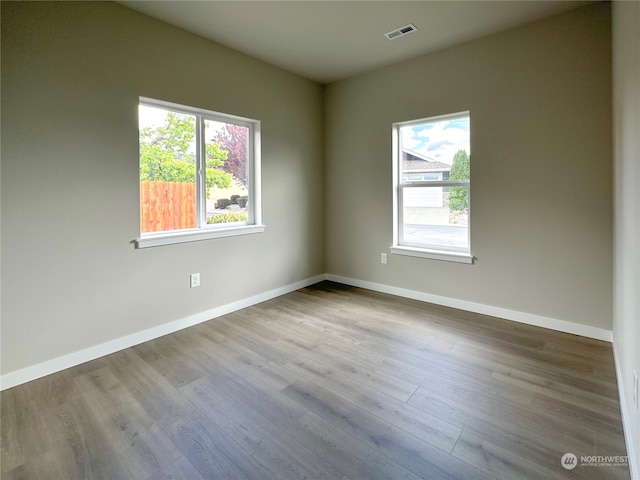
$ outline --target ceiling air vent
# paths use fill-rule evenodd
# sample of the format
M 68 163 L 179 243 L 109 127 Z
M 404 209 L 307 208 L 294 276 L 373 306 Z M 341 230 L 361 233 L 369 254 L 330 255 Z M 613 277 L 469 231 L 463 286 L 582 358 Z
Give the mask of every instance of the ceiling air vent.
M 408 34 L 418 29 L 412 24 L 407 25 L 399 28 L 384 34 L 389 40 L 392 40 Z

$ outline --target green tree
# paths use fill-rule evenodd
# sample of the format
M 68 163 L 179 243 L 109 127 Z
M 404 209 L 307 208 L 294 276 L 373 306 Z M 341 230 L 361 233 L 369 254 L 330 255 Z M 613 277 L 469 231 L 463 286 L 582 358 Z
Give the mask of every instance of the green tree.
M 209 191 L 211 187 L 216 186 L 223 189 L 229 188 L 231 185 L 232 175 L 222 170 L 228 158 L 228 150 L 223 150 L 218 142 L 214 142 L 206 144 L 206 175 L 207 197 L 209 199 Z
M 450 180 L 466 180 L 470 179 L 470 159 L 465 150 L 460 150 L 455 153 L 450 173 Z M 468 188 L 464 187 L 450 187 L 449 202 L 450 209 L 459 211 L 468 208 Z
M 191 115 L 168 112 L 165 122 L 158 126 L 144 128 L 140 133 L 140 181 L 196 182 L 196 156 L 189 151 L 195 137 L 195 118 Z M 230 188 L 232 175 L 221 170 L 228 156 L 228 152 L 220 147 L 218 142 L 206 144 L 206 175 L 207 197 L 210 187 Z

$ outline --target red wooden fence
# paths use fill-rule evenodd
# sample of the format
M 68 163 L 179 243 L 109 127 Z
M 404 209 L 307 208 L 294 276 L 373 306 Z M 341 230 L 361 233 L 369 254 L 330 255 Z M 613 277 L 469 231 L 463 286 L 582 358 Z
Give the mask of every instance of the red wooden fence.
M 196 227 L 196 192 L 195 183 L 140 181 L 141 199 L 141 229 L 142 233 L 192 228 Z

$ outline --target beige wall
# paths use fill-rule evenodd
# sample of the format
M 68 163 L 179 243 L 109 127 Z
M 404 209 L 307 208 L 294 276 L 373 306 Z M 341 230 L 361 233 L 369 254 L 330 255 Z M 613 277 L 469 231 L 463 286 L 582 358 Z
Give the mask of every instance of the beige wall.
M 2 374 L 11 372 L 323 273 L 330 273 L 610 329 L 612 325 L 612 262 L 610 16 L 607 3 L 593 6 L 327 86 L 323 87 L 112 3 L 2 3 Z M 267 229 L 264 234 L 137 250 L 130 242 L 139 235 L 136 108 L 139 95 L 260 119 L 263 133 L 263 211 Z M 386 252 L 391 242 L 391 123 L 470 109 L 472 118 L 472 253 L 478 258 L 474 266 L 392 255 L 387 266 L 379 263 L 379 252 Z M 203 278 L 200 289 L 188 289 L 188 274 L 199 270 Z
M 613 329 L 623 416 L 627 421 L 625 431 L 629 453 L 635 457 L 635 477 L 640 479 L 640 413 L 633 400 L 633 371 L 640 375 L 640 137 L 640 2 L 613 2 L 613 107 L 615 178 L 615 203 L 614 234 L 615 238 L 614 289 L 614 318 Z
M 325 101 L 326 150 L 325 193 L 327 272 L 343 276 L 577 323 L 610 330 L 612 326 L 612 187 L 610 13 L 608 4 L 598 4 L 327 86 Z M 391 123 L 467 110 L 471 111 L 471 248 L 476 260 L 474 266 L 390 254 L 387 266 L 380 263 L 380 252 L 387 252 L 392 240 Z
M 322 155 L 322 90 L 321 86 L 110 2 L 2 3 L 2 374 L 8 373 L 88 347 L 324 273 Z M 262 120 L 264 234 L 137 250 L 130 243 L 139 235 L 137 108 L 139 95 Z M 202 287 L 188 289 L 190 272 L 201 272 Z

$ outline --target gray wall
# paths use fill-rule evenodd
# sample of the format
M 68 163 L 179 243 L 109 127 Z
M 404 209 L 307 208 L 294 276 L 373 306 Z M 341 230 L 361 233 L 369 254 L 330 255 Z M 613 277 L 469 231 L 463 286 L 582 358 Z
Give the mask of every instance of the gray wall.
M 627 420 L 626 434 L 630 455 L 635 455 L 635 476 L 640 478 L 640 414 L 633 402 L 633 371 L 640 375 L 640 182 L 640 2 L 613 2 L 613 83 L 615 199 L 614 233 L 615 237 L 614 290 L 614 314 L 613 335 L 618 367 L 623 415 Z
M 323 87 L 112 3 L 2 3 L 2 370 L 4 374 L 326 272 L 604 328 L 612 329 L 612 180 L 610 14 L 608 4 L 599 4 L 327 86 Z M 137 127 L 136 109 L 139 95 L 260 119 L 263 132 L 263 211 L 267 229 L 264 234 L 137 250 L 130 243 L 139 235 Z M 378 262 L 391 243 L 391 123 L 469 109 L 472 116 L 472 253 L 478 258 L 474 266 L 391 255 L 387 266 Z M 199 270 L 203 286 L 189 290 L 188 274 Z
M 327 271 L 334 274 L 608 329 L 612 329 L 612 184 L 610 6 L 598 4 L 327 86 L 325 106 L 326 143 L 325 192 Z M 391 123 L 467 110 L 471 112 L 471 246 L 476 262 L 473 266 L 390 254 L 388 265 L 380 265 L 380 252 L 387 252 L 392 240 Z
M 7 373 L 317 275 L 324 272 L 324 247 L 322 163 L 322 90 L 321 86 L 110 2 L 2 3 L 2 374 Z M 130 244 L 139 234 L 137 107 L 139 95 L 262 120 L 264 234 L 137 250 Z M 202 287 L 189 290 L 189 273 L 201 272 Z

